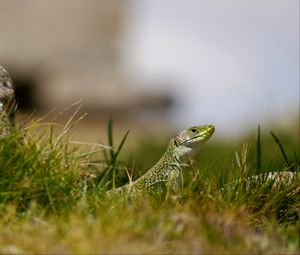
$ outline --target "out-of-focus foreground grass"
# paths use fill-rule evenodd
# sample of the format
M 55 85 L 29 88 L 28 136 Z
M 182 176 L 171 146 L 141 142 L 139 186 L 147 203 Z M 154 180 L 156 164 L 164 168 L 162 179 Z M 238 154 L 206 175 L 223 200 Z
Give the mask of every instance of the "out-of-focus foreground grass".
M 114 183 L 118 186 L 128 182 L 127 175 L 133 173 L 135 179 L 155 163 L 163 153 L 166 143 L 144 140 L 135 152 L 126 153 L 126 135 L 118 144 L 114 144 L 112 122 L 109 122 L 108 142 L 106 146 L 90 144 L 82 145 L 75 145 L 66 137 L 77 120 L 70 120 L 58 135 L 54 135 L 54 128 L 50 125 L 42 132 L 35 132 L 41 124 L 33 122 L 25 128 L 19 129 L 0 141 L 0 253 L 176 253 L 267 253 L 300 253 L 300 184 L 298 179 L 287 186 L 275 187 L 272 182 L 256 183 L 247 188 L 244 181 L 247 176 L 268 171 L 299 171 L 299 137 L 288 132 L 271 134 L 258 132 L 244 141 L 234 143 L 213 141 L 203 146 L 197 158 L 183 172 L 181 190 L 177 197 L 166 198 L 149 196 L 139 196 L 132 200 L 121 197 L 106 197 L 105 193 Z

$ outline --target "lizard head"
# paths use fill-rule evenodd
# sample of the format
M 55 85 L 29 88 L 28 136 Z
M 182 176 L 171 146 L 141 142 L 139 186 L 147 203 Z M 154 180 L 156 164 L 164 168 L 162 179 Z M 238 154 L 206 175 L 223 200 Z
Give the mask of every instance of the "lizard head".
M 203 125 L 201 126 L 194 126 L 188 129 L 181 131 L 174 139 L 175 150 L 178 157 L 179 158 L 184 158 L 193 154 L 196 153 L 200 145 L 207 141 L 213 134 L 216 128 L 212 125 Z

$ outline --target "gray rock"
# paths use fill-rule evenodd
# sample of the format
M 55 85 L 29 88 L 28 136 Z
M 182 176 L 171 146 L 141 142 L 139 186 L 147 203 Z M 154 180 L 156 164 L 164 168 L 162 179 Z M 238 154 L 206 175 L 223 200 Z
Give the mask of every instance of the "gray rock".
M 12 78 L 11 77 L 7 71 L 1 66 L 0 67 L 0 138 L 6 136 L 10 129 L 14 126 L 15 122 L 15 90 Z

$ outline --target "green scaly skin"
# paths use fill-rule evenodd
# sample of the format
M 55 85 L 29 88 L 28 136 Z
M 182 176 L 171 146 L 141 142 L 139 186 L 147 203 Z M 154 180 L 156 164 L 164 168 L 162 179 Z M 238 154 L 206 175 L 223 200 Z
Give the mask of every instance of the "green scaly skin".
M 207 141 L 213 134 L 215 129 L 213 125 L 204 125 L 202 126 L 195 126 L 182 131 L 175 137 L 171 139 L 165 152 L 161 158 L 151 169 L 138 179 L 128 184 L 118 188 L 108 191 L 107 194 L 130 193 L 148 191 L 152 192 L 158 190 L 161 186 L 169 188 L 169 187 L 174 191 L 178 190 L 178 185 L 177 181 L 183 164 L 187 158 L 195 154 L 198 150 L 199 146 Z

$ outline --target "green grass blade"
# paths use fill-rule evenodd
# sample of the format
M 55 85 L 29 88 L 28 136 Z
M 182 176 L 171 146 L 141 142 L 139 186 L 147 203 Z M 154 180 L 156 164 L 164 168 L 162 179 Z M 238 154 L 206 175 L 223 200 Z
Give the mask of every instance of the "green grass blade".
M 262 157 L 261 150 L 261 142 L 260 129 L 260 125 L 258 125 L 257 135 L 256 152 L 256 171 L 259 172 L 261 171 L 261 155 Z
M 293 147 L 292 152 L 293 150 L 294 159 L 297 165 L 299 165 L 300 163 L 300 159 L 298 157 L 297 153 Z
M 117 152 L 116 150 L 115 157 L 117 157 L 118 156 L 126 140 L 129 133 L 129 129 L 125 134 L 119 146 L 118 147 Z
M 113 120 L 111 116 L 108 123 L 108 139 L 109 145 L 112 149 L 113 147 Z M 110 150 L 111 161 L 114 157 L 114 151 L 112 150 Z
M 285 162 L 285 163 L 289 164 L 289 161 L 286 154 L 284 149 L 281 143 L 275 134 L 271 131 L 270 132 L 273 138 L 279 147 L 280 150 L 282 154 L 283 158 Z
M 125 142 L 128 136 L 129 132 L 129 129 L 125 134 L 120 143 L 116 151 L 112 150 L 110 150 L 110 158 L 107 157 L 107 153 L 106 150 L 103 150 L 105 160 L 107 164 L 107 166 L 104 171 L 103 174 L 99 180 L 99 182 L 97 186 L 98 188 L 100 187 L 107 186 L 108 182 L 112 182 L 113 189 L 115 186 L 116 179 L 116 175 L 118 168 L 118 157 L 122 148 L 123 148 Z M 113 148 L 113 122 L 112 118 L 109 119 L 108 128 L 108 136 L 109 146 Z
M 112 165 L 113 165 L 113 190 L 115 187 L 115 182 L 116 174 L 118 163 L 117 159 L 120 152 L 126 140 L 129 133 L 129 129 L 124 136 L 119 146 L 118 147 L 117 151 L 114 153 Z

